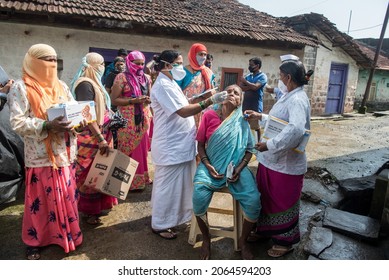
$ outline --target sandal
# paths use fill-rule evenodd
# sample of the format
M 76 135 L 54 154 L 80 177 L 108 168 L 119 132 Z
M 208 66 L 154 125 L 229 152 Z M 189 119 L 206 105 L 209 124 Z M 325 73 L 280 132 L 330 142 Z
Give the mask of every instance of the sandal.
M 267 251 L 268 255 L 271 257 L 277 258 L 280 257 L 284 256 L 289 253 L 293 251 L 295 249 L 291 246 L 288 246 L 288 247 L 277 245 L 273 245 L 272 248 Z
M 86 223 L 87 223 L 91 225 L 97 225 L 101 224 L 101 220 L 98 216 L 94 215 L 89 215 L 86 221 Z
M 170 229 L 160 230 L 156 230 L 152 229 L 152 231 L 155 235 L 156 234 L 165 239 L 167 239 L 169 240 L 177 238 L 177 234 L 176 233 L 172 231 L 172 229 L 168 228 Z
M 26 254 L 28 260 L 39 260 L 41 256 L 40 255 L 40 249 L 37 247 L 27 247 Z

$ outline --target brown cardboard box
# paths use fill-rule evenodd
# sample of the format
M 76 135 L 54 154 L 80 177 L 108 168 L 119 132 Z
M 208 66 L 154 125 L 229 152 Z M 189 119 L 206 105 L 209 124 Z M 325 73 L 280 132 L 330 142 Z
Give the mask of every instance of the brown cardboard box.
M 109 156 L 102 155 L 98 152 L 93 162 L 85 182 L 86 188 L 93 188 L 103 193 L 125 200 L 134 177 L 138 166 L 138 162 L 117 150 L 112 150 L 109 154 Z

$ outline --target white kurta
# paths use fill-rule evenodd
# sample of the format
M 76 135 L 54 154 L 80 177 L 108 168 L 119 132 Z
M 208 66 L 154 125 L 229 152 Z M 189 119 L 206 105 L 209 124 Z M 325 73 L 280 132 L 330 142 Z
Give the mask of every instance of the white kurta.
M 289 93 L 285 94 L 277 101 L 269 112 L 269 116 L 273 116 L 288 122 L 287 126 L 275 137 L 267 141 L 268 151 L 262 152 L 257 152 L 257 158 L 259 162 L 268 168 L 285 174 L 298 175 L 304 174 L 307 170 L 307 161 L 305 153 L 299 153 L 293 150 L 301 141 L 306 130 L 310 130 L 310 111 L 311 109 L 309 99 L 301 86 Z
M 151 90 L 151 104 L 154 114 L 154 126 L 153 139 L 151 149 L 152 160 L 155 167 L 151 204 L 152 208 L 152 229 L 159 230 L 170 228 L 184 223 L 190 221 L 192 213 L 192 204 L 193 178 L 196 167 L 195 161 L 196 149 L 196 129 L 193 117 L 183 118 L 179 116 L 176 112 L 188 104 L 188 102 L 178 85 L 161 72 L 158 76 Z

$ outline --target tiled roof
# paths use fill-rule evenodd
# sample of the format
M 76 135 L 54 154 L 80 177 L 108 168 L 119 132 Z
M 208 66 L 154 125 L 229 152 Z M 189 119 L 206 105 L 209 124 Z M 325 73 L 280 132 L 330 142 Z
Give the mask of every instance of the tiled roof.
M 308 36 L 311 36 L 310 32 L 310 28 L 313 27 L 319 30 L 323 34 L 332 42 L 332 46 L 325 46 L 325 44 L 321 42 L 318 43 L 326 47 L 338 47 L 342 49 L 351 57 L 356 61 L 359 66 L 366 68 L 371 68 L 373 64 L 374 58 L 370 58 L 365 51 L 362 50 L 353 38 L 337 29 L 336 26 L 325 17 L 323 15 L 314 13 L 305 14 L 283 19 L 285 23 L 293 27 L 297 31 Z
M 170 34 L 210 36 L 238 39 L 245 41 L 269 41 L 286 42 L 302 46 L 307 45 L 316 46 L 316 41 L 312 38 L 300 34 L 274 17 L 256 10 L 235 0 L 102 0 L 72 0 L 68 1 L 56 0 L 12 1 L 0 0 L 0 11 L 8 11 L 10 17 L 16 13 L 53 16 L 57 18 L 66 17 L 81 18 L 91 21 L 95 27 L 132 29 L 136 25 L 140 25 Z
M 372 61 L 374 61 L 376 50 L 376 49 L 360 41 L 356 40 L 353 41 L 358 45 L 358 46 L 361 51 Z M 384 56 L 384 52 L 381 52 L 378 58 L 376 68 L 374 69 L 385 70 L 389 70 L 389 59 L 385 54 Z

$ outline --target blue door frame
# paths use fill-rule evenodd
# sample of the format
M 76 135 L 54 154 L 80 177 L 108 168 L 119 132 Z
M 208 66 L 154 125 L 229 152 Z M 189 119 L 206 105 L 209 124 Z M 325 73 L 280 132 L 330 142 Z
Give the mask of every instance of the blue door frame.
M 346 88 L 347 84 L 348 68 L 348 64 L 331 63 L 331 68 L 329 78 L 327 97 L 325 112 L 327 114 L 339 114 L 343 113 Z

